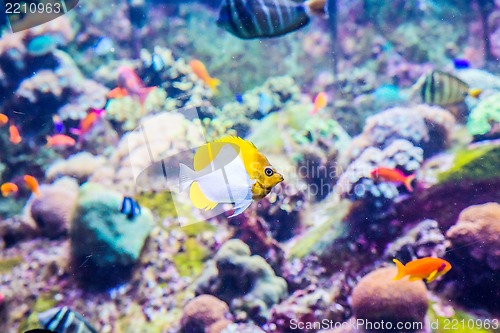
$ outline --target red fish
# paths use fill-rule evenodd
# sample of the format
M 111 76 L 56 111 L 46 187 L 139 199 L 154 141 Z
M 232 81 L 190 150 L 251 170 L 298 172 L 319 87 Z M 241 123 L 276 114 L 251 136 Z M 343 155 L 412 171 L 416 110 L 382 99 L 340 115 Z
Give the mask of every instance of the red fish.
M 3 197 L 7 197 L 18 192 L 18 187 L 16 184 L 9 182 L 1 185 L 0 189 Z
M 61 134 L 57 134 L 52 136 L 47 136 L 47 147 L 71 147 L 75 145 L 76 143 L 75 139 L 72 138 L 66 135 Z
M 378 180 L 403 184 L 409 192 L 413 192 L 413 188 L 412 183 L 415 178 L 415 175 L 411 175 L 407 176 L 401 171 L 397 169 L 389 168 L 379 167 L 375 169 L 370 173 L 371 177 Z
M 314 106 L 312 110 L 310 112 L 311 116 L 315 114 L 322 109 L 328 104 L 328 97 L 326 93 L 325 92 L 321 92 L 317 94 L 314 100 Z
M 35 177 L 34 177 L 30 175 L 25 175 L 23 178 L 25 182 L 27 187 L 37 196 L 40 196 L 41 192 L 40 194 L 39 184 Z
M 445 274 L 452 268 L 451 264 L 445 260 L 439 258 L 429 257 L 418 259 L 408 262 L 405 266 L 398 259 L 393 259 L 393 261 L 396 265 L 398 269 L 397 275 L 393 280 L 398 280 L 408 275 L 410 281 L 415 281 L 420 280 L 425 278 L 427 282 L 431 282 L 436 279 L 436 278 Z
M 221 81 L 220 80 L 216 78 L 212 78 L 209 74 L 205 66 L 200 60 L 194 59 L 189 62 L 190 67 L 193 71 L 197 77 L 203 81 L 216 95 L 218 92 L 218 87 L 221 83 Z
M 118 67 L 118 87 L 110 91 L 107 96 L 109 98 L 121 98 L 126 96 L 137 97 L 142 105 L 143 105 L 147 97 L 152 90 L 156 89 L 156 87 L 145 87 L 144 83 L 133 69 L 129 67 L 125 66 Z
M 5 115 L 0 113 L 0 127 L 1 127 L 7 124 L 9 120 L 8 116 Z
M 15 145 L 19 144 L 22 140 L 22 138 L 20 135 L 18 128 L 14 125 L 10 125 L 9 130 L 10 138 L 10 142 L 14 144 Z
M 78 128 L 74 128 L 70 129 L 71 133 L 79 136 L 80 140 L 81 142 L 81 140 L 85 134 L 86 134 L 91 130 L 98 120 L 102 118 L 105 114 L 105 110 L 101 109 L 92 109 L 86 116 L 85 118 L 81 119 L 80 123 Z

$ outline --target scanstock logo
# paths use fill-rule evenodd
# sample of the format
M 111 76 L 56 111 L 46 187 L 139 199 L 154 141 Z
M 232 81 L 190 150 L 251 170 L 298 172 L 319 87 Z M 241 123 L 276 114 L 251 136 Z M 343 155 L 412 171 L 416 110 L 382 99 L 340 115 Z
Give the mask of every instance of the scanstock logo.
M 0 29 L 5 26 L 9 26 L 12 32 L 17 32 L 35 27 L 42 24 L 50 21 L 65 14 L 72 9 L 78 4 L 78 0 L 24 0 L 20 1 L 0 0 Z

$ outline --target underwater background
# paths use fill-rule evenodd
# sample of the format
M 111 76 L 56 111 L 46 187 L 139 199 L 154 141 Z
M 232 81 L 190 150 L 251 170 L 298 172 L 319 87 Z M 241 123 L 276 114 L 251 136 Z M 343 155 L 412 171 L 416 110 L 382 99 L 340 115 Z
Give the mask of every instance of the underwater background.
M 81 0 L 70 12 L 47 23 L 13 33 L 4 17 L 0 22 L 0 204 L 0 333 L 23 332 L 42 327 L 58 333 L 88 332 L 117 333 L 391 332 L 476 333 L 500 332 L 500 0 L 330 0 L 323 16 L 305 10 L 304 3 L 281 0 L 242 1 Z M 195 162 L 201 146 L 233 135 L 251 141 L 255 147 L 235 140 L 244 155 L 249 150 L 273 165 L 270 174 L 283 175 L 260 197 L 252 196 L 248 208 L 234 215 L 233 206 L 222 201 L 211 211 L 211 202 L 178 191 L 180 162 L 201 173 Z M 275 36 L 236 36 L 269 28 L 272 35 L 278 25 L 268 25 L 262 13 L 290 14 L 308 22 Z M 393 261 L 423 263 L 416 268 L 397 268 Z M 256 178 L 269 174 L 259 167 Z M 402 272 L 410 278 L 393 279 Z M 432 258 L 441 260 L 429 269 Z

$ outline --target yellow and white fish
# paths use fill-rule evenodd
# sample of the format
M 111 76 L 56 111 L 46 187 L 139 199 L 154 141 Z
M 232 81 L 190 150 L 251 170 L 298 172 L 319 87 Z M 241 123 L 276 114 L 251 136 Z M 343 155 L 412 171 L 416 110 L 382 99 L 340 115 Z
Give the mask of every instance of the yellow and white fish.
M 233 203 L 235 212 L 229 217 L 237 216 L 250 206 L 253 201 L 262 199 L 271 191 L 273 187 L 284 180 L 282 175 L 272 166 L 264 155 L 260 153 L 253 143 L 238 137 L 229 136 L 204 145 L 197 150 L 194 157 L 193 166 L 194 170 L 183 164 L 180 164 L 180 185 L 182 192 L 190 187 L 190 199 L 196 208 L 210 210 L 223 203 Z

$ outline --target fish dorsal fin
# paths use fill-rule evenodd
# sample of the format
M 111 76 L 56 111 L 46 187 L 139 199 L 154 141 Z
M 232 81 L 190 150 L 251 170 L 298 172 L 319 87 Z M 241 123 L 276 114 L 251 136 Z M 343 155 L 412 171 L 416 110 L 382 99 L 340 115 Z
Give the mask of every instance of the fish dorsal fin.
M 198 183 L 199 182 L 195 182 L 191 185 L 190 190 L 190 198 L 194 206 L 199 209 L 211 210 L 216 207 L 218 203 L 210 200 L 205 196 L 200 187 Z
M 227 143 L 234 144 L 238 146 L 240 150 L 240 155 L 242 158 L 246 169 L 249 174 L 252 174 L 252 170 L 250 170 L 250 167 L 255 160 L 257 155 L 259 155 L 259 151 L 253 143 L 249 141 L 236 136 L 228 136 L 223 138 L 216 140 L 216 142 L 222 142 Z
M 207 167 L 218 155 L 224 146 L 228 145 L 228 144 L 232 146 L 238 155 L 240 151 L 240 147 L 236 144 L 231 142 L 222 142 L 216 141 L 204 145 L 199 148 L 196 152 L 193 162 L 193 166 L 195 171 L 200 171 Z
M 436 278 L 438 271 L 439 270 L 435 270 L 427 277 L 426 281 L 430 283 L 431 282 Z

